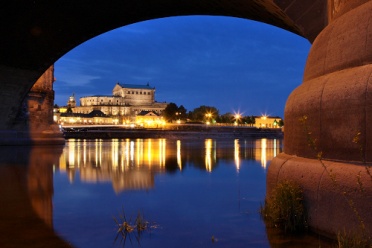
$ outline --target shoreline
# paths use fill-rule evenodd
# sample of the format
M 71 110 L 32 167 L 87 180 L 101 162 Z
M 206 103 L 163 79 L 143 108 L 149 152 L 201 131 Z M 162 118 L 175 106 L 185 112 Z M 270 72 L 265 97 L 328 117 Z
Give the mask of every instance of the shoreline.
M 127 138 L 131 139 L 142 138 L 156 138 L 179 139 L 194 139 L 217 138 L 283 138 L 283 133 L 281 129 L 257 128 L 237 126 L 238 127 L 211 126 L 207 126 L 206 125 L 193 127 L 187 126 L 176 126 L 172 128 L 162 129 L 132 129 L 116 127 L 82 127 L 63 132 L 65 139 L 123 139 Z M 69 129 L 66 126 L 65 130 Z

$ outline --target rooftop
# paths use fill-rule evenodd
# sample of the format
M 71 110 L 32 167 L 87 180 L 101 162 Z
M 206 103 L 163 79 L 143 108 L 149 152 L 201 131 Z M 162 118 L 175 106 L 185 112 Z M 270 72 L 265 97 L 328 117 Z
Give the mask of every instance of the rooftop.
M 123 88 L 139 89 L 155 89 L 155 87 L 151 87 L 148 82 L 146 85 L 132 84 L 128 84 L 118 83 L 120 82 L 116 83 L 121 86 Z

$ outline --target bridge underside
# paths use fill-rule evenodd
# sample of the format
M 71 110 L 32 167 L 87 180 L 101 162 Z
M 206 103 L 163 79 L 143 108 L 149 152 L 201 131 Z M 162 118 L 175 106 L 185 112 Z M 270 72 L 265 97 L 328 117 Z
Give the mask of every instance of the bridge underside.
M 372 86 L 372 0 L 317 0 L 313 1 L 293 0 L 223 0 L 215 1 L 185 0 L 181 1 L 165 0 L 61 1 L 22 0 L 9 1 L 1 4 L 0 13 L 0 45 L 0 110 L 3 116 L 0 120 L 0 145 L 14 144 L 57 143 L 63 140 L 53 124 L 51 110 L 54 95 L 52 87 L 53 79 L 50 66 L 68 51 L 91 38 L 103 33 L 122 26 L 141 21 L 170 16 L 193 15 L 222 15 L 250 19 L 274 25 L 304 37 L 313 43 L 307 62 L 303 82 L 288 98 L 285 111 L 285 144 L 284 153 L 272 162 L 268 178 L 268 194 L 276 182 L 289 177 L 306 187 L 306 197 L 313 200 L 311 187 L 321 187 L 307 184 L 304 181 L 319 177 L 335 177 L 327 170 L 328 164 L 321 161 L 337 161 L 339 168 L 372 162 Z M 361 190 L 359 182 L 363 182 L 363 194 L 355 195 L 354 202 L 368 202 L 372 197 L 371 174 L 362 165 L 359 170 L 337 170 L 337 182 L 344 181 L 348 185 L 354 185 L 353 191 Z M 353 218 L 354 224 L 350 225 L 349 219 L 339 223 L 323 223 L 315 227 L 330 232 L 351 226 L 358 226 L 358 218 Z M 371 234 L 371 222 L 372 206 L 362 210 L 371 214 L 363 217 L 368 221 L 366 230 Z M 344 200 L 344 215 L 356 215 Z M 295 172 L 309 171 L 309 174 L 283 173 L 286 166 Z M 312 170 L 315 163 L 320 163 L 319 171 Z M 322 193 L 332 190 L 329 183 Z M 309 204 L 313 211 L 318 206 Z M 320 217 L 328 218 L 325 211 Z M 326 197 L 317 193 L 317 197 Z
M 50 111 L 53 95 L 52 84 L 53 80 L 47 79 L 52 88 L 38 88 L 31 97 L 29 92 L 37 80 L 53 63 L 70 50 L 84 42 L 98 35 L 116 28 L 141 21 L 171 16 L 192 15 L 222 15 L 250 19 L 274 25 L 305 37 L 312 41 L 324 27 L 327 22 L 326 3 L 322 1 L 309 2 L 305 4 L 301 1 L 290 1 L 254 0 L 250 1 L 240 0 L 203 1 L 195 0 L 180 1 L 166 0 L 113 0 L 109 2 L 101 0 L 88 2 L 82 1 L 36 1 L 23 0 L 3 2 L 0 11 L 0 45 L 0 96 L 1 102 L 0 111 L 5 118 L 0 119 L 0 132 L 5 138 L 0 138 L 0 144 L 19 144 L 24 143 L 33 144 L 55 139 L 57 130 L 52 125 L 52 115 Z M 35 101 L 28 106 L 38 105 L 38 111 L 25 111 L 25 105 L 31 101 Z M 32 115 L 39 115 L 27 121 L 23 121 Z M 41 93 L 35 97 L 35 92 Z

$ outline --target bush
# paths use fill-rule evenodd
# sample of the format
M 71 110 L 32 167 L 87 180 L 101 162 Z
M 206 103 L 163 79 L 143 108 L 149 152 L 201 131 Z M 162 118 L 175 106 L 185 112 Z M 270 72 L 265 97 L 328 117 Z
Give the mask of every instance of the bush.
M 303 194 L 302 190 L 299 186 L 292 182 L 288 181 L 283 181 L 277 185 L 270 196 L 266 199 L 263 207 L 261 206 L 260 212 L 262 217 L 270 222 L 275 226 L 281 228 L 286 232 L 296 233 L 304 231 L 308 228 L 307 221 L 307 216 L 306 209 L 304 203 Z
M 343 232 L 339 232 L 337 235 L 338 248 L 368 248 L 372 247 L 372 242 L 371 238 L 361 232 L 354 232 L 348 233 L 345 231 Z

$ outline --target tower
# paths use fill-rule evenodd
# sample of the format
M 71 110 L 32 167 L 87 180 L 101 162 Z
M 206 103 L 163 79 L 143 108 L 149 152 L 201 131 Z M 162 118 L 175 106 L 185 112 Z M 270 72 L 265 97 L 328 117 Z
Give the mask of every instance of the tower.
M 67 101 L 67 106 L 71 108 L 75 108 L 76 106 L 76 101 L 74 93 L 73 93 L 71 97 L 70 95 L 68 102 Z

